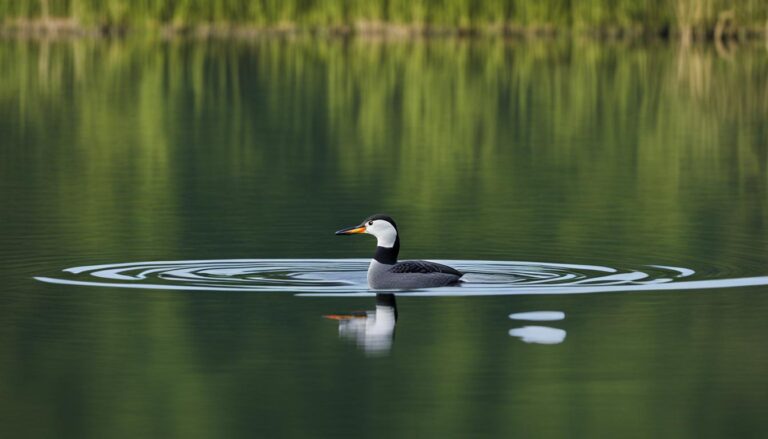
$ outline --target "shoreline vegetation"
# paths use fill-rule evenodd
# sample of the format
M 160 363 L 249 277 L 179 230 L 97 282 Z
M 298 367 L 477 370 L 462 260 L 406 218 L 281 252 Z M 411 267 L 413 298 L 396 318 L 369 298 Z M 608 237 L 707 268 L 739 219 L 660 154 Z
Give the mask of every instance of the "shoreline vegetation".
M 468 0 L 421 1 L 417 0 L 325 0 L 173 0 L 149 1 L 107 0 L 96 2 L 85 0 L 0 0 L 0 35 L 7 37 L 48 36 L 77 36 L 116 37 L 136 33 L 175 36 L 242 38 L 276 35 L 298 35 L 392 37 L 437 36 L 470 37 L 476 36 L 547 37 L 562 35 L 582 35 L 598 39 L 650 39 L 679 40 L 685 43 L 703 41 L 745 41 L 768 37 L 768 2 L 761 0 L 647 0 L 643 2 L 632 0 L 591 0 L 583 2 L 564 0 L 502 0 L 479 2 Z

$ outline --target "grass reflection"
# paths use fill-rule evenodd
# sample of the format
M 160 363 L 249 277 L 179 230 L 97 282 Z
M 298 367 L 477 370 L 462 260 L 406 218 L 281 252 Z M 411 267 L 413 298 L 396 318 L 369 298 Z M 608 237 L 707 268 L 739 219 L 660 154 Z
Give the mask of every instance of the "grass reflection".
M 483 41 L 383 42 L 359 41 L 271 41 L 243 44 L 126 41 L 100 42 L 80 40 L 70 42 L 12 41 L 0 45 L 0 64 L 5 80 L 0 86 L 0 110 L 10 145 L 28 145 L 55 157 L 39 178 L 54 179 L 62 190 L 53 201 L 76 230 L 90 230 L 102 237 L 113 235 L 114 224 L 103 219 L 103 212 L 116 212 L 116 221 L 140 221 L 130 239 L 172 243 L 173 218 L 184 214 L 184 191 L 231 193 L 235 184 L 267 207 L 277 201 L 259 188 L 270 183 L 282 197 L 294 196 L 304 188 L 300 178 L 312 179 L 321 186 L 353 181 L 381 205 L 407 210 L 413 224 L 426 224 L 458 205 L 483 219 L 489 235 L 505 236 L 506 223 L 489 219 L 511 214 L 522 234 L 542 238 L 538 221 L 553 221 L 544 228 L 562 241 L 576 243 L 600 238 L 607 227 L 641 249 L 648 234 L 670 231 L 663 244 L 678 252 L 688 239 L 681 234 L 707 209 L 727 229 L 765 221 L 764 203 L 726 208 L 729 193 L 765 197 L 766 175 L 765 121 L 768 116 L 768 61 L 759 51 L 743 48 L 727 60 L 704 48 L 682 50 L 557 42 L 520 44 Z M 448 225 L 461 236 L 470 236 L 475 223 L 460 219 Z M 611 220 L 605 213 L 639 210 L 656 213 Z M 720 197 L 716 202 L 690 198 L 690 188 Z M 167 214 L 135 217 L 129 213 L 148 209 Z M 589 218 L 554 213 L 582 211 L 588 205 Z M 417 234 L 433 240 L 429 230 L 416 228 Z
M 36 271 L 96 262 L 215 257 L 350 257 L 351 248 L 333 243 L 332 231 L 352 220 L 385 208 L 407 226 L 406 257 L 515 259 L 599 263 L 606 259 L 687 266 L 713 265 L 764 276 L 768 196 L 768 61 L 763 48 L 744 46 L 725 57 L 714 48 L 643 47 L 562 41 L 541 42 L 461 41 L 266 40 L 243 43 L 79 39 L 74 41 L 3 41 L 0 45 L 0 133 L 0 213 L 4 219 L 0 249 L 27 254 Z M 304 437 L 318 433 L 307 423 L 286 423 L 286 417 L 317 420 L 321 433 L 332 434 L 340 412 L 365 417 L 365 408 L 390 409 L 405 432 L 419 431 L 420 436 L 471 435 L 478 422 L 505 437 L 532 419 L 554 436 L 574 431 L 598 437 L 594 419 L 605 419 L 616 432 L 642 417 L 647 428 L 672 425 L 673 436 L 696 429 L 646 401 L 668 400 L 724 437 L 743 413 L 765 412 L 754 385 L 733 377 L 761 377 L 764 362 L 737 363 L 737 359 L 765 357 L 754 349 L 765 329 L 760 307 L 719 307 L 720 303 L 667 299 L 679 321 L 659 318 L 657 296 L 635 302 L 595 298 L 565 299 L 558 307 L 568 312 L 568 341 L 561 350 L 526 356 L 492 346 L 489 334 L 507 338 L 509 310 L 490 300 L 474 302 L 401 303 L 397 347 L 409 363 L 398 370 L 385 360 L 370 367 L 357 357 L 329 357 L 326 352 L 339 346 L 334 333 L 318 319 L 317 304 L 263 299 L 222 300 L 219 296 L 105 294 L 46 289 L 42 295 L 12 292 L 0 315 L 13 328 L 1 331 L 0 387 L 2 410 L 26 413 L 5 424 L 10 431 L 61 432 L 77 437 L 176 435 L 190 437 L 241 431 L 286 431 Z M 335 395 L 339 382 L 359 391 L 359 398 L 318 404 L 317 395 Z M 597 382 L 581 381 L 572 364 L 603 377 Z M 500 370 L 502 381 L 479 379 L 476 371 Z M 431 406 L 434 420 L 426 423 L 411 414 Z M 528 393 L 542 396 L 531 406 L 519 397 Z M 687 337 L 682 345 L 667 336 L 676 331 Z M 394 385 L 385 379 L 394 369 L 402 372 Z M 497 313 L 501 323 L 472 317 Z M 712 391 L 720 398 L 721 407 L 708 406 Z M 361 243 L 356 256 L 367 255 L 370 242 Z M 329 303 L 328 310 L 350 308 L 347 303 Z M 650 390 L 644 384 L 653 378 L 661 385 Z M 467 412 L 466 399 L 480 401 Z M 394 410 L 401 400 L 411 411 Z

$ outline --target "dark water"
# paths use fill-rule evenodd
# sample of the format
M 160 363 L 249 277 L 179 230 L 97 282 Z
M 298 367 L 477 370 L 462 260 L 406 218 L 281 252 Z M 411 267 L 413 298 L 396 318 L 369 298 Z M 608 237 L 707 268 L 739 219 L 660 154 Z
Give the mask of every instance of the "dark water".
M 768 286 L 768 54 L 763 46 L 724 49 L 591 44 L 583 42 L 377 41 L 153 42 L 152 41 L 0 41 L 0 393 L 0 431 L 3 437 L 401 437 L 761 437 L 768 407 Z M 364 259 L 373 251 L 370 237 L 338 238 L 332 232 L 376 212 L 388 212 L 400 222 L 404 258 L 446 259 L 470 273 L 470 286 L 398 295 L 396 328 L 386 326 L 392 308 L 364 288 Z

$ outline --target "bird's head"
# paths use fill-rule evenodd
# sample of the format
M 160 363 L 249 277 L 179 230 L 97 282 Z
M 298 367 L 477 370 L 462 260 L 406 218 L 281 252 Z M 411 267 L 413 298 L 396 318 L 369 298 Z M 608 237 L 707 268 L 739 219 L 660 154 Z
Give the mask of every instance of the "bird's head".
M 396 246 L 398 239 L 398 232 L 396 224 L 392 218 L 386 215 L 376 214 L 365 219 L 361 224 L 337 231 L 335 235 L 346 235 L 366 233 L 377 237 L 379 247 L 391 248 Z

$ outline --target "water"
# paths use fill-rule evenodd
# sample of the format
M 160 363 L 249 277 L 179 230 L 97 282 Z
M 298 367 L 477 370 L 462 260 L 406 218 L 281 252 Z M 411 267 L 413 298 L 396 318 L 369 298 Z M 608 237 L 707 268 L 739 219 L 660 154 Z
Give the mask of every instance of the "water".
M 53 277 L 37 276 L 37 280 L 53 284 L 121 288 L 192 291 L 284 292 L 308 296 L 375 296 L 377 292 L 368 288 L 367 271 L 370 259 L 331 260 L 244 259 L 240 260 L 162 261 L 111 264 L 68 268 L 64 270 L 67 276 Z M 392 290 L 402 296 L 455 296 L 569 294 L 724 288 L 768 285 L 768 276 L 690 280 L 695 274 L 694 270 L 678 267 L 650 266 L 639 269 L 617 269 L 612 267 L 511 261 L 443 261 L 435 261 L 457 268 L 464 274 L 459 285 L 452 288 L 428 288 L 412 290 Z
M 594 44 L 586 42 L 298 40 L 220 41 L 0 41 L 0 277 L 0 420 L 3 436 L 18 437 L 404 436 L 491 437 L 746 437 L 762 435 L 767 396 L 768 274 L 768 58 L 763 46 L 741 46 L 726 54 L 712 48 Z M 402 257 L 443 260 L 469 273 L 462 287 L 400 292 L 395 305 L 365 289 L 365 266 L 374 244 L 368 237 L 340 239 L 332 233 L 379 211 L 393 215 L 402 229 Z

